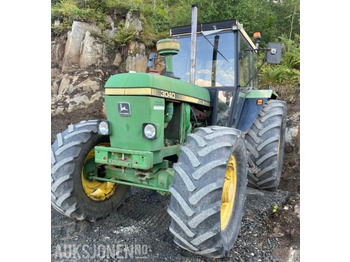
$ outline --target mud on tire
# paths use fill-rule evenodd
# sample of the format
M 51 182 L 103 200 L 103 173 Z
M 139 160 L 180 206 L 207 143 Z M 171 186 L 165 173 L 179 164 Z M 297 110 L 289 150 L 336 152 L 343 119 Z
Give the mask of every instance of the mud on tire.
M 277 100 L 268 100 L 262 110 L 245 137 L 249 157 L 253 164 L 254 168 L 250 168 L 248 172 L 248 185 L 255 188 L 271 190 L 276 190 L 279 184 L 282 169 L 284 150 L 286 123 L 286 106 L 285 102 Z
M 180 156 L 178 162 L 172 166 L 175 170 L 174 181 L 170 187 L 171 197 L 171 201 L 168 210 L 171 219 L 170 232 L 175 236 L 174 241 L 177 245 L 191 252 L 209 257 L 222 257 L 228 255 L 237 238 L 241 222 L 245 197 L 247 181 L 247 158 L 245 145 L 243 136 L 241 131 L 232 128 L 220 127 L 206 127 L 196 129 L 195 133 L 188 135 L 186 144 L 180 148 Z M 237 179 L 233 210 L 229 218 L 227 226 L 222 230 L 221 225 L 221 209 L 224 180 L 230 156 L 234 156 L 236 163 L 236 174 Z
M 83 189 L 81 176 L 84 165 L 84 161 L 90 150 L 100 143 L 109 142 L 108 136 L 103 136 L 98 134 L 98 120 L 91 120 L 89 121 L 83 121 L 77 124 L 69 126 L 67 130 L 58 134 L 56 140 L 51 147 L 51 202 L 54 209 L 66 216 L 80 220 L 86 219 L 92 222 L 100 218 L 104 218 L 120 205 L 121 205 L 129 189 L 129 186 L 121 185 L 117 185 L 113 195 L 102 201 L 95 201 L 87 196 Z

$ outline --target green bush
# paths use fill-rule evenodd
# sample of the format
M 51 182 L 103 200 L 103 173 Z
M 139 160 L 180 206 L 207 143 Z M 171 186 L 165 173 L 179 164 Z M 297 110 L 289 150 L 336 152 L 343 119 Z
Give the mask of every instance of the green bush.
M 87 22 L 91 22 L 96 24 L 100 27 L 104 28 L 106 24 L 105 17 L 102 13 L 90 8 L 80 7 L 79 1 L 73 0 L 64 0 L 58 1 L 51 7 L 51 26 L 53 35 L 57 35 L 65 33 L 71 29 L 71 26 L 74 20 L 78 21 Z M 54 26 L 54 21 L 59 20 L 61 24 L 58 26 Z
M 300 86 L 300 47 L 299 38 L 297 35 L 295 40 L 290 39 L 283 35 L 284 36 L 279 37 L 280 41 L 282 44 L 282 53 L 281 64 L 277 65 L 264 65 L 261 70 L 259 74 L 260 86 L 270 86 L 287 85 Z
M 114 40 L 121 46 L 125 46 L 127 43 L 131 41 L 135 41 L 139 39 L 138 36 L 137 32 L 134 26 L 131 23 L 128 29 L 126 28 L 124 23 L 122 22 L 121 21 L 118 25 L 118 29 L 115 36 Z

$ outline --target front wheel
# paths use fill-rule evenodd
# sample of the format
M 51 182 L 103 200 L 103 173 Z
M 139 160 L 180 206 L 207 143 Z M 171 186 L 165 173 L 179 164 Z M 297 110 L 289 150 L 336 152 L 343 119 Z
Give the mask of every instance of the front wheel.
M 174 242 L 181 247 L 191 252 L 209 257 L 220 257 L 227 256 L 232 248 L 237 238 L 242 218 L 247 182 L 247 157 L 243 134 L 238 130 L 232 128 L 214 127 L 198 128 L 194 133 L 189 135 L 186 144 L 180 148 L 181 153 L 178 161 L 173 167 L 175 171 L 174 180 L 170 187 L 171 201 L 168 210 L 171 220 L 170 231 L 174 236 Z
M 92 221 L 105 217 L 122 204 L 130 187 L 109 182 L 104 182 L 89 180 L 88 175 L 91 172 L 103 172 L 103 166 L 99 171 L 94 160 L 94 149 L 95 145 L 106 146 L 110 144 L 107 136 L 102 136 L 97 133 L 98 127 L 98 123 L 95 119 L 88 121 L 83 121 L 75 125 L 70 125 L 67 130 L 57 135 L 57 139 L 51 147 L 51 201 L 52 205 L 57 211 L 66 216 L 80 220 L 86 219 Z

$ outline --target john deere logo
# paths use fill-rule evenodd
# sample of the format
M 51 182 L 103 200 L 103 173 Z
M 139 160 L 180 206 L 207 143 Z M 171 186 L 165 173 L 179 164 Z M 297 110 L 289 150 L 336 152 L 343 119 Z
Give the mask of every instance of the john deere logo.
M 118 103 L 118 111 L 121 116 L 129 116 L 131 115 L 130 104 L 126 102 L 120 102 L 122 103 Z

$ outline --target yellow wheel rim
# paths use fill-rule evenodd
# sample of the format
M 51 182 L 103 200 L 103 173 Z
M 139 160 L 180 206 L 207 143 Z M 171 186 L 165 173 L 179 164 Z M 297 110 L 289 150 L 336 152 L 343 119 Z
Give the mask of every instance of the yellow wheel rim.
M 91 199 L 95 201 L 102 201 L 107 199 L 113 195 L 116 188 L 117 184 L 111 182 L 107 182 L 91 181 L 87 180 L 84 175 L 84 168 L 83 166 L 81 173 L 81 180 L 84 192 Z M 87 161 L 88 161 L 95 157 L 95 153 L 94 148 L 92 148 L 87 155 L 84 161 L 84 166 Z M 109 143 L 102 143 L 98 145 L 101 146 L 109 146 Z
M 233 154 L 230 158 L 226 172 L 222 195 L 222 201 L 220 214 L 221 216 L 221 230 L 224 230 L 227 226 L 230 220 L 233 210 L 233 208 L 235 200 L 237 181 L 236 166 L 236 160 Z

